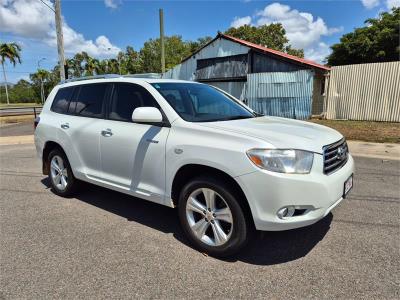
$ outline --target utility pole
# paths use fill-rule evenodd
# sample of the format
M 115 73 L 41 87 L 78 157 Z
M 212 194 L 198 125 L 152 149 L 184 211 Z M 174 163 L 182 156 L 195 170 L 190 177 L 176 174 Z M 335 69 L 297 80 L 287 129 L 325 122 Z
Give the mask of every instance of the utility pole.
M 160 30 L 160 36 L 161 54 L 161 70 L 164 75 L 165 72 L 165 54 L 164 35 L 164 26 L 163 9 L 159 9 Z
M 61 11 L 61 7 L 60 0 L 55 0 L 55 22 L 56 24 L 57 42 L 58 51 L 59 61 L 60 77 L 61 81 L 65 81 L 65 68 L 64 70 L 65 62 L 64 52 L 63 35 L 62 28 Z

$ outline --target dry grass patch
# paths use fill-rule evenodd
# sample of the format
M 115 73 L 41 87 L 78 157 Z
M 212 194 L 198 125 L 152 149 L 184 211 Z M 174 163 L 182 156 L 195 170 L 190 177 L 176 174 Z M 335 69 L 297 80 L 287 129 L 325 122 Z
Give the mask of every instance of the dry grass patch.
M 22 115 L 20 116 L 0 116 L 0 124 L 8 124 L 13 123 L 26 122 L 31 121 L 33 124 L 34 118 L 34 116 L 32 115 Z
M 313 119 L 309 121 L 330 127 L 340 132 L 349 140 L 356 140 L 369 142 L 386 143 L 400 143 L 400 123 L 381 122 L 361 121 L 335 120 L 323 120 Z

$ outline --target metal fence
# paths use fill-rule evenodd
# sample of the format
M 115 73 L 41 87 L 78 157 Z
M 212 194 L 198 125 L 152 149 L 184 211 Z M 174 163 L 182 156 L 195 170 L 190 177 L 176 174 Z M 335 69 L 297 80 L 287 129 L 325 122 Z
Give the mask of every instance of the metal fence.
M 35 119 L 40 113 L 43 107 L 39 106 L 28 106 L 26 107 L 10 107 L 0 108 L 0 117 L 13 116 L 32 115 L 33 115 Z
M 329 79 L 326 84 L 326 96 L 325 105 L 326 117 L 329 119 L 342 119 L 357 120 L 380 121 L 400 122 L 400 62 L 389 62 L 387 63 L 378 63 L 340 66 L 332 68 Z

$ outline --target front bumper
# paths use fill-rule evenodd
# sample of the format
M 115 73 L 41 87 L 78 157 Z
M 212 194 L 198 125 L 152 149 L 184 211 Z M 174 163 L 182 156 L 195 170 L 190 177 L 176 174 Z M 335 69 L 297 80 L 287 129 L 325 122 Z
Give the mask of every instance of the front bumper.
M 325 217 L 329 212 L 343 200 L 343 193 L 344 183 L 354 171 L 354 161 L 350 154 L 347 163 L 341 168 L 328 176 L 322 173 L 323 159 L 322 155 L 315 154 L 313 167 L 310 173 L 305 175 L 297 174 L 286 174 L 271 172 L 259 169 L 254 172 L 240 176 L 235 178 L 243 190 L 247 198 L 253 217 L 255 225 L 258 230 L 273 231 L 279 231 L 302 227 L 310 225 Z M 288 206 L 294 206 L 299 209 L 306 209 L 305 214 L 282 219 L 278 217 L 277 212 L 282 208 Z

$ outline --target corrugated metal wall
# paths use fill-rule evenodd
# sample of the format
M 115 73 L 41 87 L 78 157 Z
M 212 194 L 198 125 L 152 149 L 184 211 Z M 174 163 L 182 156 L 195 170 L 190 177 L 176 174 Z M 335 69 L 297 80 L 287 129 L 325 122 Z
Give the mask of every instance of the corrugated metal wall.
M 305 69 L 305 67 L 292 63 L 274 58 L 267 55 L 262 54 L 252 51 L 251 56 L 252 54 L 252 73 L 273 72 L 291 72 L 300 70 Z
M 229 56 L 243 54 L 248 54 L 249 48 L 240 44 L 225 39 L 219 38 L 209 45 L 201 50 L 190 58 L 180 64 L 169 70 L 163 74 L 163 78 L 171 79 L 192 80 L 196 80 L 195 75 L 197 64 L 197 59 L 204 59 Z
M 327 119 L 341 119 L 360 120 L 400 122 L 400 62 L 389 62 L 387 63 L 381 63 L 352 65 L 333 67 L 331 71 L 329 81 L 326 86 L 327 92 L 326 107 Z
M 206 80 L 215 80 L 227 78 L 246 78 L 248 71 L 248 54 L 242 54 L 240 55 L 230 56 L 205 59 L 201 59 L 197 60 L 196 79 L 197 81 Z
M 301 71 L 289 72 L 259 73 L 247 74 L 247 89 L 246 96 L 249 106 L 256 111 L 266 115 L 279 116 L 288 118 L 303 119 L 308 119 L 311 115 L 311 106 L 313 86 L 313 80 L 314 72 L 310 70 L 299 70 Z

